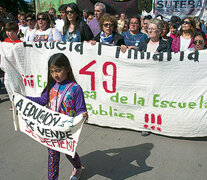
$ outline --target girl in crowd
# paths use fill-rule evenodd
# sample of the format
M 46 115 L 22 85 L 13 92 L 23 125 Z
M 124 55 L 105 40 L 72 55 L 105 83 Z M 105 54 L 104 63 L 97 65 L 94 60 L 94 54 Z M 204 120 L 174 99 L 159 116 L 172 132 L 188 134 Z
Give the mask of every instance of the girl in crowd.
M 122 34 L 128 30 L 128 28 L 129 20 L 127 19 L 121 19 L 117 21 L 118 25 L 117 26 L 117 30 L 119 34 L 124 35 Z
M 170 29 L 169 26 L 168 22 L 164 21 L 163 22 L 164 27 L 161 35 L 163 39 L 169 42 L 170 46 L 171 46 L 173 39 L 173 37 L 172 39 L 169 35 L 168 37 L 169 29 Z
M 63 53 L 58 53 L 51 56 L 48 62 L 48 83 L 41 96 L 42 97 L 26 97 L 29 99 L 43 106 L 47 105 L 51 110 L 55 111 L 59 111 L 59 112 L 73 117 L 82 113 L 83 116 L 86 117 L 88 116 L 86 108 L 85 103 L 83 92 L 80 86 L 76 83 L 69 60 Z M 59 170 L 60 152 L 56 151 L 52 149 L 48 148 L 48 180 L 58 180 Z M 79 179 L 81 174 L 82 168 L 81 162 L 78 154 L 76 153 L 74 158 L 66 154 L 67 159 L 72 163 L 73 167 L 72 176 L 71 174 L 70 180 L 75 180 Z M 62 102 L 57 102 L 58 100 L 62 99 Z M 60 104 L 58 108 L 57 104 Z M 66 87 L 67 91 L 65 92 Z
M 171 51 L 171 49 L 170 45 L 167 41 L 162 39 L 161 34 L 163 30 L 164 26 L 162 21 L 158 19 L 150 19 L 148 23 L 148 34 L 149 38 L 148 39 L 141 42 L 139 47 L 138 50 L 144 52 L 166 52 Z
M 41 12 L 37 14 L 37 24 L 36 29 L 33 34 L 29 37 L 29 41 L 36 42 L 44 41 L 45 42 L 62 41 L 62 36 L 60 32 L 55 28 L 54 29 L 54 25 L 51 21 L 50 17 L 48 13 Z
M 83 19 L 82 21 L 81 14 L 81 13 L 78 7 L 75 3 L 71 3 L 67 5 L 66 10 L 66 16 L 63 29 L 63 41 L 66 42 L 79 42 L 88 41 L 92 39 L 93 38 L 93 34 L 89 27 Z
M 170 37 L 174 39 L 176 36 L 178 28 L 178 24 L 174 23 L 170 23 Z
M 194 51 L 198 50 L 202 50 L 206 49 L 207 45 L 206 47 L 206 36 L 204 32 L 202 31 L 198 31 L 200 32 L 196 32 L 194 36 L 193 42 L 194 46 Z
M 196 31 L 196 25 L 194 19 L 190 17 L 186 17 L 182 22 L 182 23 L 181 27 L 176 36 L 173 40 L 172 44 L 171 48 L 172 47 L 173 52 L 185 51 L 190 48 L 193 48 L 194 46 L 193 41 L 193 37 Z

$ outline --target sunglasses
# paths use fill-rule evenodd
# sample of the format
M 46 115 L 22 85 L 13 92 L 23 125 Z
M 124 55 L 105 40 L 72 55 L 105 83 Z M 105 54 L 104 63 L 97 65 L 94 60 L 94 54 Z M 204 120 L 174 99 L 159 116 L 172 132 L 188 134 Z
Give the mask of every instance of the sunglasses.
M 115 25 L 108 23 L 103 24 L 104 27 L 113 27 Z
M 37 18 L 37 20 L 41 20 L 46 21 L 48 19 L 44 18 Z
M 194 43 L 192 44 L 196 45 L 198 42 L 200 46 L 201 45 L 205 43 L 201 40 L 198 41 L 196 40 L 192 42 Z
M 68 13 L 72 14 L 76 11 L 73 10 L 68 10 L 70 11 L 66 11 L 66 14 L 70 14 Z
M 183 21 L 182 24 L 192 24 L 188 21 Z
M 26 19 L 26 22 L 34 20 L 32 19 Z

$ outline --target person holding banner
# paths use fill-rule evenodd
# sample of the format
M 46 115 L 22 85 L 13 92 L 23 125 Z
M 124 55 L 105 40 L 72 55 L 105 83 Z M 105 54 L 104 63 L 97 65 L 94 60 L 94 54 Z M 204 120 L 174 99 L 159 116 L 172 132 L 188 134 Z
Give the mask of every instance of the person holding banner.
M 165 40 L 162 39 L 161 34 L 163 30 L 164 26 L 162 21 L 158 19 L 150 19 L 148 23 L 148 34 L 149 38 L 141 42 L 139 47 L 138 50 L 144 52 L 150 52 L 154 53 L 155 52 L 167 52 L 172 51 L 171 48 L 170 43 Z
M 78 7 L 75 3 L 71 3 L 67 5 L 66 10 L 66 16 L 63 29 L 63 41 L 66 42 L 79 42 L 88 41 L 92 39 L 93 38 L 93 34 L 91 30 L 84 20 L 82 20 L 81 13 Z
M 141 31 L 141 21 L 139 17 L 135 16 L 135 17 L 130 18 L 129 23 L 129 30 L 127 30 L 127 31 L 123 33 L 125 45 L 129 48 L 127 49 L 138 49 L 139 46 L 141 42 L 147 39 L 148 38 L 146 34 L 142 32 Z
M 187 49 L 194 48 L 193 39 L 193 37 L 196 32 L 196 24 L 193 18 L 191 17 L 186 17 L 182 22 L 182 23 L 181 27 L 176 36 L 173 40 L 172 44 L 171 48 L 172 47 L 173 52 L 186 51 Z
M 63 53 L 56 53 L 58 54 L 53 54 L 50 58 L 48 62 L 48 83 L 41 96 L 42 97 L 26 97 L 29 99 L 43 106 L 47 105 L 46 106 L 52 110 L 73 117 L 77 115 L 82 114 L 87 120 L 88 114 L 86 108 L 83 91 L 80 86 L 76 83 L 69 60 Z M 58 180 L 59 170 L 60 152 L 54 150 L 48 147 L 48 180 Z M 70 180 L 76 180 L 80 178 L 81 173 L 82 169 L 82 165 L 78 154 L 76 152 L 73 159 L 72 156 L 66 155 L 67 159 L 72 163 L 73 167 L 72 176 L 71 174 Z
M 204 32 L 203 31 L 200 31 L 196 32 L 194 36 L 193 43 L 195 47 L 194 46 L 194 51 L 201 50 L 203 50 L 207 48 L 206 41 L 206 36 Z
M 100 42 L 100 43 L 108 45 L 121 46 L 121 49 L 123 45 L 126 48 L 124 40 L 124 37 L 119 34 L 116 32 L 117 28 L 117 21 L 115 17 L 111 15 L 107 14 L 104 14 L 101 18 L 99 22 L 99 25 L 101 29 L 101 32 L 91 41 L 90 41 L 93 46 L 94 44 L 95 46 L 96 42 Z

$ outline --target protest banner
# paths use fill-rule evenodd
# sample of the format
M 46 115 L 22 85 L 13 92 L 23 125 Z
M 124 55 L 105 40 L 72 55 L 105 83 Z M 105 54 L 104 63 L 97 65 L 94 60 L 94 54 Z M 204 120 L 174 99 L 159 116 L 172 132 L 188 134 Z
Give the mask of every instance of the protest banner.
M 63 153 L 70 155 L 74 157 L 83 123 L 84 119 L 81 114 L 75 117 L 70 117 L 48 109 L 48 108 L 41 106 L 34 102 L 33 102 L 17 93 L 13 93 L 13 99 L 15 116 L 14 122 L 16 129 L 21 131 L 40 143 L 48 147 Z
M 206 86 L 207 78 L 206 68 L 207 64 L 206 58 L 207 50 L 196 52 L 192 51 L 176 53 L 158 53 L 158 54 L 139 52 L 133 50 L 129 50 L 125 53 L 120 52 L 120 47 L 102 45 L 97 43 L 94 47 L 87 43 L 63 43 L 59 42 L 51 43 L 28 43 L 12 45 L 4 43 L 0 43 L 0 53 L 2 56 L 2 62 L 1 67 L 7 74 L 5 80 L 7 90 L 12 92 L 16 91 L 25 95 L 34 96 L 39 96 L 47 82 L 47 65 L 49 57 L 55 53 L 64 53 L 69 59 L 77 81 L 83 89 L 87 107 L 89 114 L 89 123 L 109 127 L 130 129 L 140 131 L 150 131 L 154 133 L 170 136 L 195 137 L 207 136 L 207 118 L 206 114 L 207 106 L 207 90 Z
M 171 16 L 174 15 L 178 16 L 182 19 L 188 16 L 198 16 L 201 18 L 203 18 L 205 13 L 206 4 L 206 0 L 154 0 L 155 15 L 161 14 L 163 17 L 169 20 L 170 20 Z
M 56 9 L 58 15 L 59 13 L 58 8 L 63 4 L 76 3 L 76 0 L 58 0 L 60 1 L 54 0 L 35 0 L 35 7 L 36 13 L 41 12 L 45 12 L 49 10 L 49 8 L 53 8 Z
M 131 17 L 132 17 L 138 13 L 138 1 L 136 0 L 77 0 L 77 4 L 80 9 L 80 10 L 87 9 L 91 12 L 94 12 L 94 6 L 97 2 L 101 2 L 101 3 L 105 4 L 106 8 L 106 12 L 113 15 L 117 14 L 124 13 L 126 14 L 128 18 Z

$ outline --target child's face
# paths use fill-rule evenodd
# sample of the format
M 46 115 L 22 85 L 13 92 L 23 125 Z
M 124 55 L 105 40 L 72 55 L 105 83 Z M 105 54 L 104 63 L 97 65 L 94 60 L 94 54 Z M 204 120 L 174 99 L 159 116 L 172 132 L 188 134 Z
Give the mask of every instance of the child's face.
M 19 21 L 19 22 L 22 26 L 26 26 L 27 24 L 25 18 L 25 16 L 20 16 Z
M 6 34 L 8 37 L 9 38 L 12 40 L 14 40 L 18 39 L 17 36 L 17 32 L 15 31 L 6 31 Z
M 170 30 L 171 34 L 175 35 L 177 32 L 177 28 L 176 28 L 172 26 L 171 25 Z
M 55 81 L 59 83 L 64 81 L 67 80 L 68 80 L 68 70 L 64 67 L 51 66 L 50 69 L 50 73 L 52 77 Z

